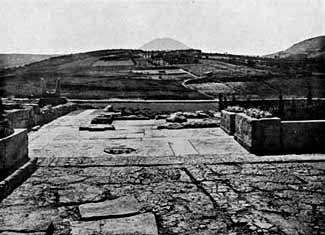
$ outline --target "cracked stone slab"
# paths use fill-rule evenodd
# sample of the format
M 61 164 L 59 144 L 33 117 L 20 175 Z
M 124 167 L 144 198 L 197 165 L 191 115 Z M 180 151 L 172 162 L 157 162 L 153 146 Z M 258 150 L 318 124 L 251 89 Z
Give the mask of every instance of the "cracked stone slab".
M 0 208 L 0 232 L 7 232 L 12 231 L 24 233 L 31 233 L 36 231 L 39 232 L 45 232 L 49 231 L 53 229 L 53 222 L 57 221 L 58 217 L 58 209 L 40 209 L 36 210 L 32 208 L 26 207 L 27 208 L 21 207 L 15 207 L 8 210 L 5 208 Z
M 71 222 L 71 234 L 74 235 L 105 234 L 116 235 L 126 235 L 124 234 L 131 235 L 158 235 L 158 231 L 156 223 L 155 216 L 151 213 L 146 213 L 142 214 L 136 215 L 135 216 L 119 218 L 99 220 L 95 221 L 81 222 Z
M 81 215 L 81 218 L 86 219 L 102 217 L 110 217 L 123 216 L 137 213 L 141 208 L 141 206 L 135 198 L 131 196 L 124 196 L 126 197 L 122 197 L 115 199 L 111 200 L 107 200 L 103 202 L 91 203 L 83 204 L 79 206 L 79 210 Z

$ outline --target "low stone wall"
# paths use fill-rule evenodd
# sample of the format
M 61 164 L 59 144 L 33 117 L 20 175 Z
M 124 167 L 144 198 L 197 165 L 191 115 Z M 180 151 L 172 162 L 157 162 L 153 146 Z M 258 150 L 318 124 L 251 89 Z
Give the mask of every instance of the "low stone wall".
M 16 169 L 23 164 L 28 161 L 28 141 L 27 130 L 25 129 L 15 129 L 15 132 L 11 135 L 4 138 L 0 139 L 0 176 L 1 178 L 7 175 L 12 171 Z
M 286 152 L 293 153 L 314 152 L 312 153 L 321 152 L 325 153 L 325 120 L 307 120 L 303 121 L 281 121 L 282 129 L 282 134 L 283 150 Z
M 221 114 L 220 127 L 227 133 L 230 135 L 233 135 L 235 132 L 235 119 L 236 113 L 231 112 L 223 110 L 222 109 Z
M 325 120 L 315 120 L 293 121 L 283 121 L 279 118 L 264 118 L 258 119 L 252 118 L 242 113 L 237 113 L 235 116 L 235 139 L 248 150 L 253 153 L 260 155 L 271 154 L 300 153 L 314 153 L 325 152 Z M 221 122 L 224 126 L 223 129 L 230 128 L 227 125 L 230 115 L 223 111 Z
M 218 101 L 214 100 L 70 100 L 77 104 L 81 108 L 103 108 L 108 105 L 112 105 L 114 109 L 120 110 L 123 109 L 136 110 L 150 113 L 154 115 L 158 114 L 176 112 L 180 111 L 183 112 L 191 112 L 199 110 L 205 111 L 212 110 L 218 110 Z
M 259 155 L 266 154 L 273 154 L 280 153 L 282 149 L 281 144 L 281 122 L 280 118 L 264 118 L 258 119 L 252 118 L 248 116 L 243 113 L 237 113 L 235 117 L 235 139 L 247 149 L 251 152 Z
M 283 120 L 316 120 L 314 119 L 320 120 L 325 119 L 325 98 L 313 98 L 310 102 L 305 98 L 300 98 L 290 99 L 284 98 L 282 102 L 282 108 L 279 99 L 262 99 L 242 100 L 238 100 L 234 101 L 228 100 L 227 102 L 223 102 L 221 106 L 225 108 L 228 106 L 233 106 L 237 105 L 246 108 L 252 107 L 271 112 L 274 115 L 279 117 Z
M 30 160 L 20 167 L 7 177 L 3 180 L 0 181 L 0 202 L 5 198 L 16 188 L 20 185 L 32 174 L 36 171 L 37 167 L 37 158 L 35 158 Z
M 70 103 L 59 105 L 53 107 L 49 106 L 44 106 L 46 107 L 41 108 L 36 104 L 27 104 L 23 105 L 24 109 L 18 109 L 6 110 L 6 116 L 13 128 L 30 128 L 37 125 L 41 125 L 49 122 L 59 117 L 77 109 L 77 105 Z
M 49 106 L 46 106 L 40 110 L 40 115 L 36 118 L 37 122 L 36 125 L 44 124 L 49 122 L 59 117 L 64 115 L 77 109 L 77 105 L 73 103 L 68 103 L 66 104 L 58 105 L 53 107 Z

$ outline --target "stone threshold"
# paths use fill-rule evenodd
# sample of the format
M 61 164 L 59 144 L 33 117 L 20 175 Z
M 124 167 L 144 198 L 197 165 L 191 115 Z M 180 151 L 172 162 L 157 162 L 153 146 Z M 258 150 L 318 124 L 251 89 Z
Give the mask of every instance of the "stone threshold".
M 45 157 L 39 158 L 39 166 L 42 167 L 122 167 L 139 166 L 143 167 L 160 166 L 179 166 L 195 164 L 248 164 L 271 163 L 283 163 L 306 162 L 321 162 L 325 161 L 325 154 L 299 154 L 281 155 L 259 156 L 251 154 L 233 154 L 209 154 L 201 155 L 197 154 L 177 156 L 144 156 L 120 155 L 117 157 L 81 157 L 77 158 L 73 157 Z

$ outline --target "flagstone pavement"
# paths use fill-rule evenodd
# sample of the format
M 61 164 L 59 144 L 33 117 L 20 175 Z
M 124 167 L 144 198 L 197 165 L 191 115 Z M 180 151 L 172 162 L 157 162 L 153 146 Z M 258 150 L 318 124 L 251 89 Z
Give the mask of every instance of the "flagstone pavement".
M 98 110 L 76 110 L 44 126 L 37 131 L 29 133 L 29 156 L 38 158 L 38 168 L 34 174 L 5 199 L 0 204 L 0 235 L 9 234 L 13 235 L 24 234 L 34 235 L 49 234 L 149 234 L 298 234 L 325 234 L 325 154 L 258 156 L 249 153 L 230 136 L 218 128 L 170 130 L 157 130 L 156 127 L 162 120 L 113 121 L 116 130 L 99 132 L 79 131 L 79 126 L 89 123 L 92 118 L 98 115 Z M 136 151 L 126 154 L 107 154 L 103 149 L 111 147 L 132 148 Z

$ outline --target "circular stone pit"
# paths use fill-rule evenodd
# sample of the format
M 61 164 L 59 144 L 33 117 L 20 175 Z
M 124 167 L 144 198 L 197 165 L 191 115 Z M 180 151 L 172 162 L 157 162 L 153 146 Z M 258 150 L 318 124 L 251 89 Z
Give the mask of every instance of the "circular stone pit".
M 108 147 L 104 149 L 104 152 L 110 154 L 128 154 L 136 151 L 136 149 L 130 147 L 120 146 L 116 146 L 112 147 Z

